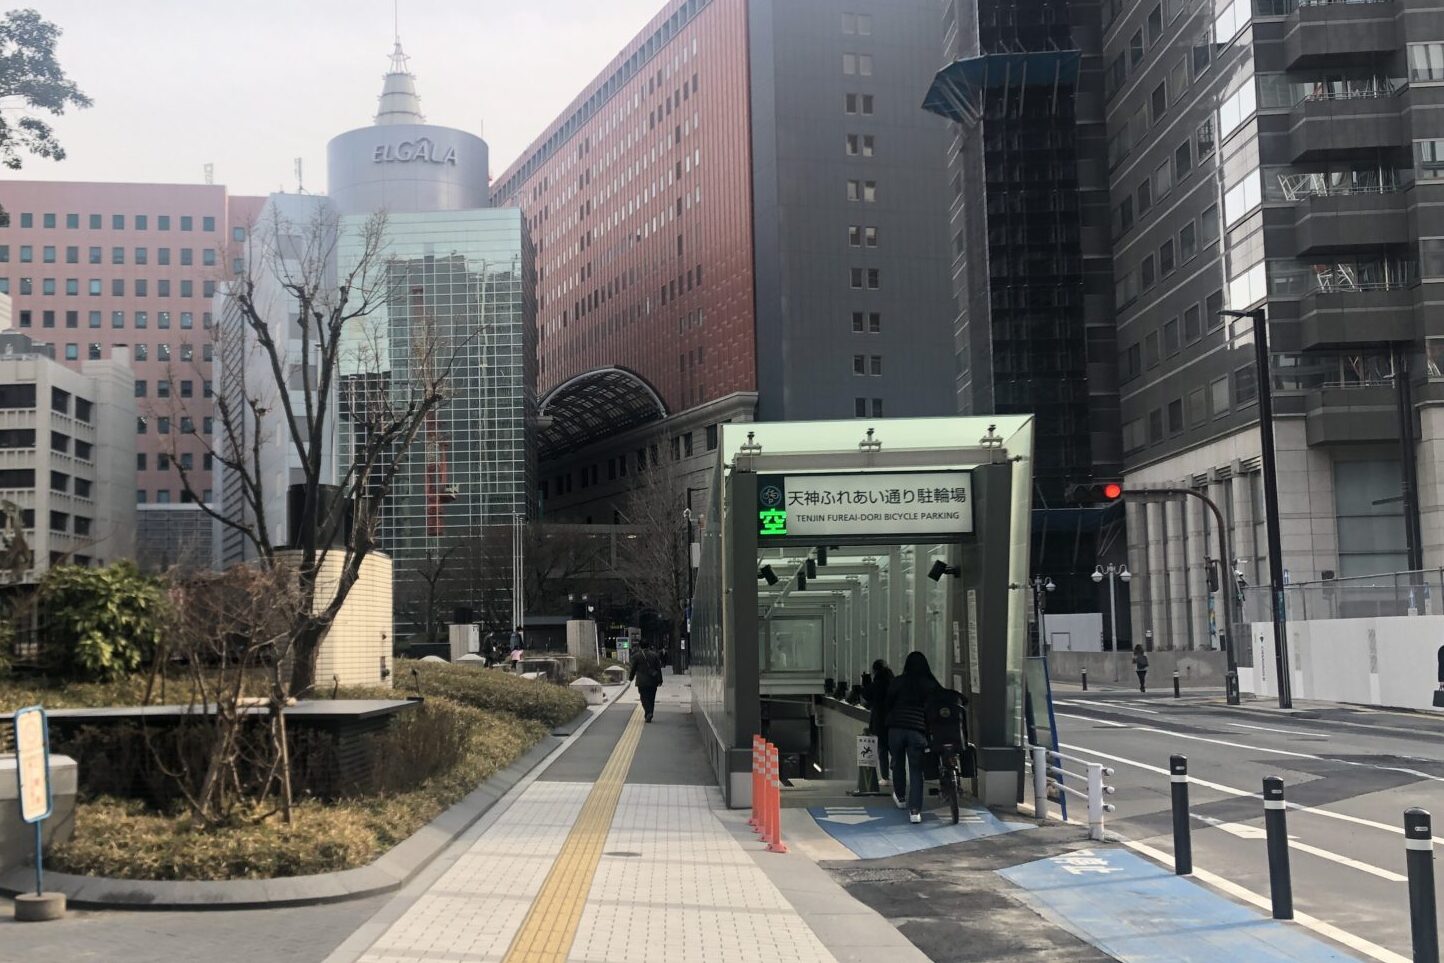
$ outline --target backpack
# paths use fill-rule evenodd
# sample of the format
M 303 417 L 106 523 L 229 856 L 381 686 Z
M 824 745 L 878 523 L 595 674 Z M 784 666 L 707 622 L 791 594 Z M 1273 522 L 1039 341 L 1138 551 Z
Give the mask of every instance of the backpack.
M 1140 671 L 1146 670 L 1149 666 L 1149 661 L 1146 654 L 1139 654 L 1135 659 L 1137 669 Z

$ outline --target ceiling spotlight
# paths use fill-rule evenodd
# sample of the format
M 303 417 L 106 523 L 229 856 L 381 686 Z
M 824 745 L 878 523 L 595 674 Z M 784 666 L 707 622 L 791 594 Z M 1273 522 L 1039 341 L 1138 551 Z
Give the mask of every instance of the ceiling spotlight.
M 768 585 L 776 585 L 780 580 L 770 565 L 764 565 L 759 569 L 758 577 L 766 580 Z

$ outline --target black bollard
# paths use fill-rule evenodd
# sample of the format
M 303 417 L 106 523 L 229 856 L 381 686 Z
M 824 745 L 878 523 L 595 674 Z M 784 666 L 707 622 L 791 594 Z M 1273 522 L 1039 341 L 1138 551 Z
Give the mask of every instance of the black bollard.
M 1185 755 L 1175 754 L 1170 757 L 1170 771 L 1173 825 L 1175 873 L 1179 875 L 1189 875 L 1193 872 L 1192 859 L 1187 760 Z
M 1423 809 L 1412 808 L 1404 812 L 1404 819 L 1413 955 L 1414 963 L 1439 963 L 1439 949 L 1434 877 L 1431 814 Z
M 1175 670 L 1172 676 L 1173 690 L 1174 698 L 1180 698 L 1180 681 L 1179 672 Z
M 1275 775 L 1263 778 L 1263 793 L 1273 919 L 1293 920 L 1292 892 L 1283 780 Z
M 1088 691 L 1088 679 L 1086 666 L 1081 670 L 1082 686 L 1082 691 Z

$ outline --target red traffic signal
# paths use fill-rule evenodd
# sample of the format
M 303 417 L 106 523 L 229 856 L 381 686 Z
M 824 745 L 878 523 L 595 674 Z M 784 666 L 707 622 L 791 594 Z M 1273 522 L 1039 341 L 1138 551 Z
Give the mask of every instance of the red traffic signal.
M 1118 501 L 1124 496 L 1124 487 L 1120 482 L 1114 481 L 1070 484 L 1066 490 L 1066 498 L 1069 503 L 1079 505 L 1107 505 Z

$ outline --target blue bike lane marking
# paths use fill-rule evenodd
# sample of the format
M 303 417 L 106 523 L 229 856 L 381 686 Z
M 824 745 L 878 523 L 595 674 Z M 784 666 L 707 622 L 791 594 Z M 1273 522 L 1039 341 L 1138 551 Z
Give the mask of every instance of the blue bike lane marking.
M 892 807 L 833 806 L 809 808 L 809 813 L 821 828 L 861 859 L 885 858 L 1029 828 L 1033 824 L 1004 822 L 985 809 L 962 808 L 958 825 L 953 824 L 947 811 L 925 812 L 923 824 L 909 824 L 906 812 Z
M 1276 921 L 1126 850 L 1082 850 L 997 871 L 1003 877 L 1026 891 L 1026 901 L 1045 916 L 1106 953 L 1128 963 L 1172 961 L 1207 963 L 1230 960 L 1270 963 L 1280 961 L 1345 961 L 1355 959 L 1292 925 Z

